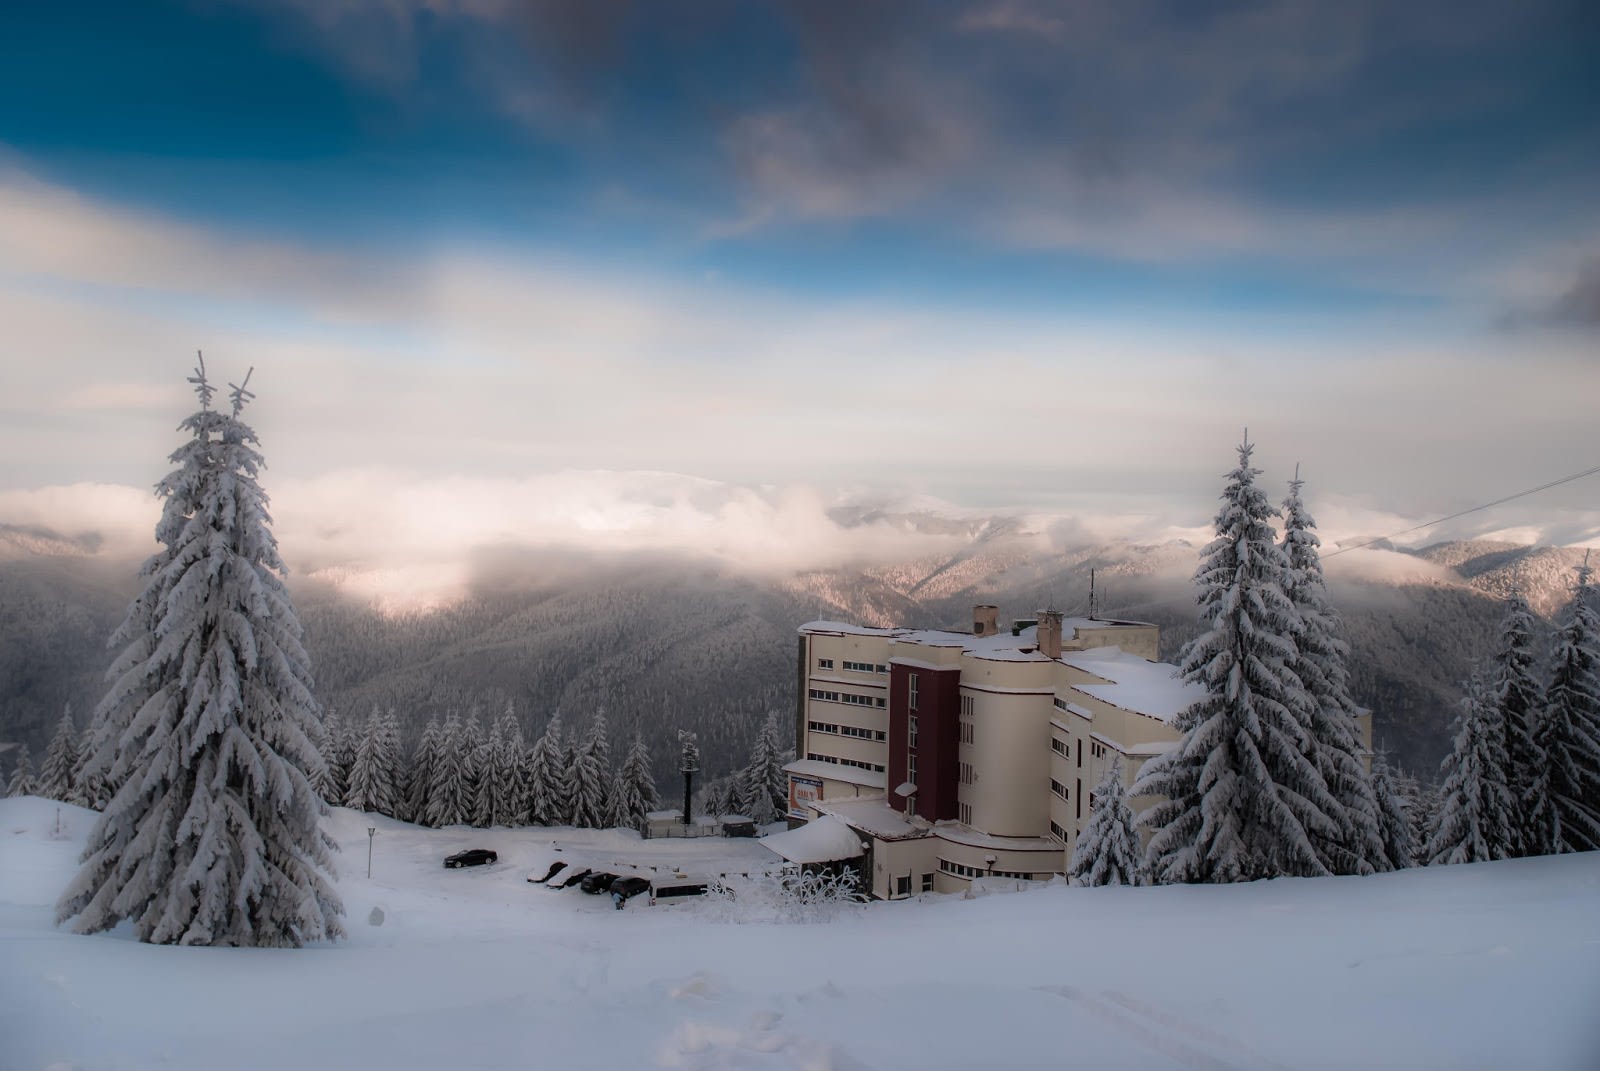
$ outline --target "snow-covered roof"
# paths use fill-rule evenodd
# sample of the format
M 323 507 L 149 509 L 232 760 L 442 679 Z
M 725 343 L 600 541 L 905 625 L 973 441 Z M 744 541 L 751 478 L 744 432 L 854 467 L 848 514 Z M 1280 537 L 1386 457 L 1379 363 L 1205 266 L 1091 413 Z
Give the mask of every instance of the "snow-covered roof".
M 825 762 L 820 760 L 801 759 L 792 761 L 783 767 L 784 771 L 806 777 L 823 778 L 859 786 L 881 789 L 886 789 L 886 774 L 853 766 Z
M 962 824 L 941 822 L 935 825 L 934 834 L 941 839 L 954 843 L 990 849 L 1021 851 L 1062 851 L 1061 842 L 1045 837 L 1012 837 L 998 836 L 980 832 Z
M 904 814 L 881 799 L 864 800 L 841 800 L 821 802 L 815 805 L 819 812 L 837 817 L 853 828 L 885 840 L 911 839 L 928 836 L 931 831 L 926 825 L 917 825 L 907 820 Z
M 1152 662 L 1142 657 L 1124 652 L 1119 647 L 1111 646 L 1062 654 L 1062 662 L 1100 677 L 1111 683 L 1073 685 L 1075 689 L 1123 709 L 1166 721 L 1205 694 L 1203 686 L 1181 680 L 1177 667 L 1167 663 Z
M 859 858 L 864 852 L 858 835 L 836 817 L 824 815 L 799 827 L 760 838 L 760 843 L 790 862 L 798 864 L 815 864 Z
M 891 637 L 903 634 L 907 630 L 900 628 L 883 628 L 857 625 L 843 622 L 824 620 L 816 620 L 801 625 L 798 630 L 801 633 L 818 633 L 848 635 Z

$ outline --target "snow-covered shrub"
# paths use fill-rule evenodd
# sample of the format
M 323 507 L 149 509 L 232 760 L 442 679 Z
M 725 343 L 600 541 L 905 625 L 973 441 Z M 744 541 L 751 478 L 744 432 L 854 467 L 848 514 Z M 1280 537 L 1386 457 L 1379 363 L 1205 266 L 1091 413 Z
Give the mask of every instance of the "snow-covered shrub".
M 866 899 L 859 889 L 859 875 L 849 868 L 841 872 L 788 872 L 747 877 L 729 877 L 710 884 L 699 908 L 714 921 L 744 924 L 753 923 L 826 923 L 862 908 Z

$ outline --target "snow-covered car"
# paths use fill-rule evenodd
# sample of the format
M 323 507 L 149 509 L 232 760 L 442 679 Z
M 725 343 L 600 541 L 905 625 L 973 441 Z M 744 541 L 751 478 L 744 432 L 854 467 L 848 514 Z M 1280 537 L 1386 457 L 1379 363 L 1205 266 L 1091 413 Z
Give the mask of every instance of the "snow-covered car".
M 498 855 L 494 850 L 476 848 L 461 851 L 446 857 L 444 861 L 444 868 L 457 868 L 490 864 L 497 861 Z
M 583 892 L 590 894 L 598 894 L 609 891 L 612 884 L 617 879 L 617 875 L 605 872 L 592 872 L 582 880 L 580 887 Z
M 613 896 L 619 896 L 624 900 L 649 892 L 650 887 L 650 881 L 644 877 L 636 876 L 624 876 L 616 879 L 610 886 L 609 890 Z
M 529 873 L 526 879 L 528 883 L 544 884 L 570 865 L 564 860 L 557 860 L 551 864 L 548 870 L 541 872 L 537 870 Z
M 575 870 L 570 873 L 562 871 L 549 881 L 546 887 L 559 890 L 567 888 L 580 883 L 592 873 L 591 869 L 585 868 L 580 870 Z

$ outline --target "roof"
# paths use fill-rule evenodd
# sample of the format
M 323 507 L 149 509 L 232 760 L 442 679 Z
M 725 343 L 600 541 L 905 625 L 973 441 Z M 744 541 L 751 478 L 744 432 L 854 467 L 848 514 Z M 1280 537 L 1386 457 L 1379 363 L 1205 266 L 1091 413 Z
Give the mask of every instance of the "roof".
M 825 863 L 859 858 L 864 852 L 859 836 L 840 820 L 829 815 L 824 815 L 799 827 L 760 838 L 760 843 L 791 863 L 802 864 Z
M 925 825 L 917 825 L 908 821 L 903 813 L 891 807 L 882 799 L 824 801 L 813 805 L 819 812 L 836 817 L 855 829 L 882 840 L 894 840 L 913 839 L 927 836 L 932 831 Z
M 826 762 L 819 760 L 802 759 L 792 761 L 783 767 L 784 771 L 806 777 L 822 778 L 859 786 L 881 789 L 886 789 L 886 774 L 853 766 Z
M 1112 646 L 1064 653 L 1061 662 L 1100 677 L 1110 683 L 1073 685 L 1075 689 L 1125 710 L 1145 715 L 1166 722 L 1186 707 L 1205 695 L 1204 686 L 1181 680 L 1178 668 L 1168 663 L 1152 662 L 1142 657 L 1124 652 L 1118 647 Z
M 935 825 L 934 834 L 941 839 L 951 842 L 970 846 L 1001 850 L 1024 851 L 1062 851 L 1062 843 L 1050 838 L 1040 837 L 1010 837 L 987 834 L 956 822 L 941 822 Z
M 801 633 L 828 633 L 844 635 L 853 635 L 887 637 L 899 636 L 907 631 L 902 628 L 884 628 L 856 625 L 844 622 L 825 620 L 816 620 L 801 625 L 798 630 Z

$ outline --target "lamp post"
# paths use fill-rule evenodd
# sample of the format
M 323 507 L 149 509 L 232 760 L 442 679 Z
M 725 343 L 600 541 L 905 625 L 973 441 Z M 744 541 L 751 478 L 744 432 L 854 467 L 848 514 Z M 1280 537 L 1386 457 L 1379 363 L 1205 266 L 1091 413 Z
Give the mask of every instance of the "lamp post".
M 373 840 L 376 831 L 375 827 L 368 827 L 367 830 L 369 838 L 369 851 L 367 871 L 367 877 L 369 880 L 371 876 L 372 856 L 372 850 Z
M 992 854 L 986 854 L 984 859 L 988 873 L 987 876 L 992 876 L 993 867 L 996 861 L 996 856 Z

